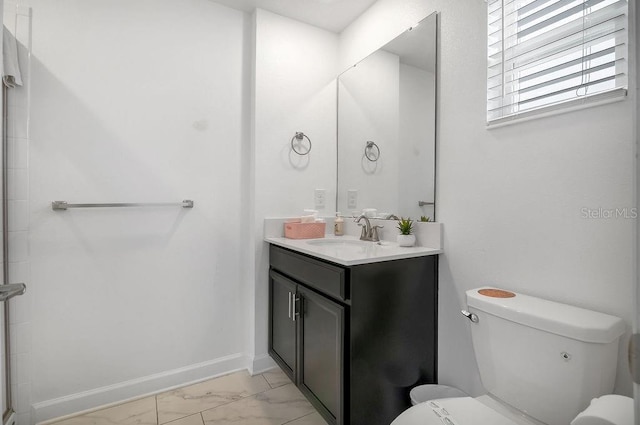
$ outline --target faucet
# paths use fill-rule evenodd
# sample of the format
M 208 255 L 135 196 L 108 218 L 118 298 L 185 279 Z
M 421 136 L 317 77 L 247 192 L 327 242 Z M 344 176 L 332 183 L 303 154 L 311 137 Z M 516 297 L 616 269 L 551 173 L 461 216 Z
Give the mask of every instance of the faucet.
M 372 226 L 369 219 L 363 214 L 362 214 L 353 220 L 362 227 L 361 237 L 360 235 L 360 240 L 366 241 L 379 242 L 379 238 L 378 231 L 379 228 L 383 228 L 383 226 L 378 226 L 376 225 Z M 359 224 L 362 219 L 366 220 L 364 226 Z

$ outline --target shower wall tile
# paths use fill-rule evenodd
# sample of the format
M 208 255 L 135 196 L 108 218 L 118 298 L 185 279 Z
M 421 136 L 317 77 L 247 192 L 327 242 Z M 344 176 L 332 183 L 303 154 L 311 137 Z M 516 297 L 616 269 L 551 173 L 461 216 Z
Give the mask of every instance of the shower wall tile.
M 12 201 L 9 201 L 9 231 L 28 231 L 29 220 L 28 205 L 29 207 L 28 201 L 24 200 L 16 200 Z
M 9 283 L 25 283 L 28 289 L 24 295 L 9 300 L 9 313 L 11 356 L 11 367 L 13 407 L 17 414 L 17 425 L 31 425 L 31 407 L 32 349 L 31 344 L 32 332 L 31 327 L 33 296 L 33 290 L 30 286 L 29 238 L 29 149 L 30 69 L 31 25 L 30 19 L 31 11 L 29 7 L 20 7 L 17 14 L 13 13 L 7 14 L 5 9 L 5 23 L 10 23 L 9 28 L 14 34 L 18 42 L 18 54 L 24 86 L 10 90 L 8 97 L 8 115 L 7 130 L 9 138 L 8 142 L 8 197 L 10 201 L 8 211 L 9 233 Z
M 30 412 L 26 412 L 24 413 L 17 413 L 17 418 L 16 425 L 31 425 L 32 423 L 31 418 L 31 414 Z
M 31 31 L 31 19 L 32 12 L 30 6 L 23 4 L 21 4 L 16 7 L 17 12 L 15 14 L 16 24 L 15 31 L 14 35 L 16 39 L 22 46 L 20 46 L 20 50 L 23 50 L 23 45 L 30 49 Z M 28 69 L 28 67 L 23 67 L 24 69 Z
M 29 101 L 28 90 L 16 88 L 10 95 L 8 101 L 9 108 L 16 108 L 28 109 Z M 24 67 L 21 70 L 23 81 L 24 84 L 28 84 L 29 72 L 28 68 Z M 11 117 L 14 118 L 24 118 L 24 116 L 19 117 Z M 12 112 L 12 109 L 8 110 Z
M 28 104 L 29 98 L 26 96 L 20 96 L 16 95 L 16 93 L 11 92 L 9 93 L 9 97 L 7 100 L 8 105 L 9 103 L 9 108 L 14 107 L 25 108 Z M 24 77 L 24 72 L 22 76 Z M 22 81 L 23 81 L 24 84 L 24 78 Z
M 21 68 L 22 79 L 25 84 L 28 84 L 30 73 L 31 36 L 32 29 L 31 20 L 32 14 L 31 9 L 27 7 L 23 7 L 16 15 L 16 22 L 14 35 L 18 43 L 18 55 Z
M 28 151 L 29 143 L 28 139 L 13 138 L 8 138 L 8 167 L 13 169 L 26 168 L 28 167 Z
M 10 324 L 11 354 L 23 354 L 31 352 L 31 322 L 22 322 L 24 323 Z M 17 373 L 17 369 L 14 364 L 12 371 L 14 375 Z
M 28 95 L 27 90 L 22 90 L 18 89 L 13 93 L 9 96 L 8 102 L 9 108 L 19 108 L 28 109 L 29 103 L 29 99 Z M 23 68 L 22 70 L 23 83 L 28 83 L 28 79 L 29 75 L 27 68 Z
M 13 298 L 10 302 L 10 324 L 15 324 L 27 322 L 31 319 L 32 307 L 32 291 L 27 290 L 27 292 L 21 296 Z M 24 283 L 29 281 L 26 278 L 21 280 L 10 280 L 10 283 Z
M 15 139 L 15 149 L 13 157 L 14 157 L 14 168 L 27 168 L 29 159 L 29 139 Z
M 7 151 L 8 149 L 7 158 L 7 164 L 8 168 L 16 168 L 14 165 L 15 161 L 14 156 L 15 158 L 15 152 L 16 148 L 15 147 L 17 138 L 9 137 L 7 139 Z
M 30 382 L 25 384 L 19 384 L 17 389 L 16 406 L 16 413 L 25 413 L 30 412 L 31 408 L 31 386 Z
M 29 383 L 31 379 L 31 354 L 28 352 L 22 352 L 24 353 L 12 355 L 11 358 L 12 364 L 15 365 L 15 372 L 12 376 L 14 384 L 19 385 Z
M 9 108 L 16 107 L 26 107 L 28 104 L 28 98 L 25 96 L 20 96 L 12 95 L 14 96 L 9 96 L 8 100 L 8 104 Z M 23 72 L 23 77 L 25 76 Z
M 25 262 L 29 260 L 28 239 L 29 231 L 8 231 L 9 245 L 9 262 Z
M 16 413 L 26 413 L 30 412 L 31 398 L 31 384 L 12 384 L 12 388 L 13 408 Z M 30 423 L 21 422 L 16 425 L 27 425 Z
M 30 264 L 27 260 L 22 262 L 14 262 L 10 263 L 9 272 L 9 283 L 17 283 L 21 282 L 24 283 L 30 280 L 30 270 L 29 266 Z M 13 300 L 23 299 L 30 292 L 26 292 L 22 297 L 14 298 Z
M 8 200 L 28 200 L 28 169 L 8 169 Z
M 16 169 L 10 167 L 6 170 L 7 180 L 7 198 L 10 200 L 16 199 L 15 196 L 15 182 L 16 178 L 15 173 L 16 173 Z
M 28 109 L 26 105 L 20 106 L 15 106 L 9 107 L 9 115 L 13 114 L 13 118 L 9 120 L 9 126 L 8 130 L 10 137 L 16 138 L 29 139 L 29 125 Z

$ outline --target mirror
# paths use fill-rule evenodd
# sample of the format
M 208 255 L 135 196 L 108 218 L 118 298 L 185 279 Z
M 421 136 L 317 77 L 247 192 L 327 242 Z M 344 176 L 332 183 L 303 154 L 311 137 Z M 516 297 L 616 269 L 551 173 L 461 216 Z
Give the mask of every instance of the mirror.
M 436 94 L 436 43 L 437 17 L 434 13 L 343 73 L 338 76 L 338 152 L 337 207 L 343 216 L 356 216 L 369 209 L 368 215 L 380 218 L 390 218 L 391 214 L 419 220 L 422 215 L 435 221 L 435 128 Z

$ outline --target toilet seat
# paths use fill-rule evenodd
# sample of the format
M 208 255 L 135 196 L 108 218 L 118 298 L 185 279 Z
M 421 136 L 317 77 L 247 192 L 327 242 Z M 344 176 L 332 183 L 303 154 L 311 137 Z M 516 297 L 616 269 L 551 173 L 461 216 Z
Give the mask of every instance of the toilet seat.
M 390 425 L 545 425 L 540 422 L 521 413 L 517 414 L 506 406 L 491 397 L 486 395 L 478 398 L 466 397 L 445 398 L 432 400 L 420 403 L 406 410 L 393 421 Z M 604 395 L 591 401 L 591 405 L 577 416 L 571 423 L 575 425 L 604 424 L 633 425 L 634 402 L 632 398 L 619 395 Z
M 472 397 L 458 397 L 454 398 L 438 399 L 418 404 L 405 411 L 394 420 L 391 425 L 477 425 L 481 424 L 502 425 L 521 425 L 522 422 L 516 421 L 501 414 Z

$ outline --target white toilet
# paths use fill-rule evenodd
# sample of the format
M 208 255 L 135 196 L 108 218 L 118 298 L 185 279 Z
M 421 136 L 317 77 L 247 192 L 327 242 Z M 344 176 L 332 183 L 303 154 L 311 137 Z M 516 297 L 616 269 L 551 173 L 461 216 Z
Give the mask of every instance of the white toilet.
M 577 425 L 605 424 L 629 425 L 633 423 L 633 400 L 622 396 L 607 396 L 591 401 L 613 391 L 617 365 L 619 337 L 626 331 L 625 323 L 619 318 L 601 313 L 520 294 L 489 288 L 480 288 L 467 291 L 468 312 L 463 312 L 471 320 L 472 340 L 482 383 L 489 394 L 477 398 L 467 397 L 445 398 L 428 401 L 409 408 L 393 421 L 391 425 Z

